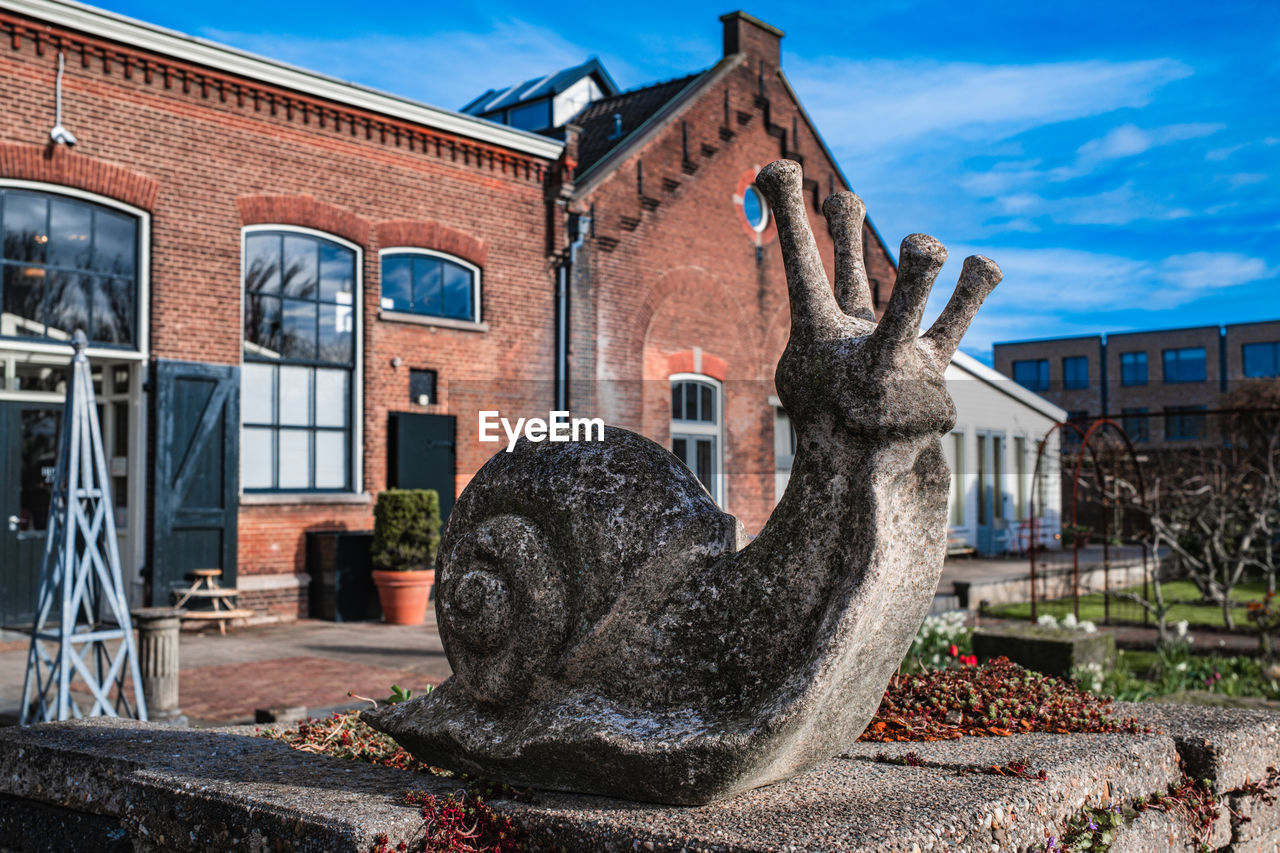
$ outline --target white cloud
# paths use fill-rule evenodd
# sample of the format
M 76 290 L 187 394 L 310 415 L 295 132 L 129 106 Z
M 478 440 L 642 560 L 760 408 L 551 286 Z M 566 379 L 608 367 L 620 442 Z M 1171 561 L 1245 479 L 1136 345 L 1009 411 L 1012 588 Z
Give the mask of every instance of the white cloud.
M 1047 176 L 1050 180 L 1063 181 L 1074 179 L 1090 173 L 1100 164 L 1139 155 L 1156 148 L 1182 141 L 1210 136 L 1224 129 L 1226 125 L 1205 123 L 1193 124 L 1178 124 L 1144 129 L 1130 123 L 1113 128 L 1102 137 L 1088 141 L 1079 147 L 1075 161 L 1071 164 L 1050 171 Z
M 1137 155 L 1157 147 L 1185 140 L 1205 137 L 1224 129 L 1225 125 L 1203 123 L 1199 124 L 1179 124 L 1147 129 L 1140 128 L 1133 124 L 1126 124 L 1114 128 L 1101 138 L 1089 141 L 1077 149 L 1081 161 L 1091 163 Z
M 1140 221 L 1164 221 L 1189 217 L 1193 212 L 1184 207 L 1170 207 L 1136 190 L 1131 182 L 1115 189 L 1090 195 L 1059 199 L 1050 204 L 1049 214 L 1056 221 L 1068 224 L 1085 225 L 1125 225 Z
M 1117 255 L 1062 248 L 1036 249 L 1005 247 L 956 247 L 938 281 L 954 280 L 964 255 L 981 254 L 993 258 L 1004 272 L 1004 280 L 991 299 L 995 306 L 1013 309 L 1020 313 L 1035 314 L 1050 303 L 1056 311 L 1104 311 L 1129 309 L 1138 306 L 1165 308 L 1181 306 L 1201 297 L 1206 289 L 1224 289 L 1258 281 L 1274 274 L 1263 259 L 1233 252 L 1192 252 L 1156 260 L 1143 260 Z M 933 297 L 939 310 L 947 297 L 940 292 L 947 288 L 939 286 Z
M 381 33 L 334 39 L 268 35 L 215 30 L 201 31 L 204 37 L 325 74 L 413 98 L 448 109 L 457 109 L 490 88 L 501 88 L 583 62 L 594 52 L 567 40 L 554 31 L 517 19 L 494 20 L 486 31 L 457 31 L 399 35 Z M 630 70 L 628 64 L 611 59 L 606 62 L 613 75 Z
M 1231 175 L 1227 176 L 1228 183 L 1234 189 L 1266 181 L 1273 177 L 1265 173 L 1236 173 Z
M 946 303 L 965 256 L 976 253 L 995 259 L 1004 273 L 1004 280 L 986 302 L 964 339 L 965 350 L 982 357 L 994 342 L 1038 337 L 1096 333 L 1108 327 L 1100 324 L 1096 315 L 1137 310 L 1154 311 L 1178 308 L 1205 297 L 1207 291 L 1220 291 L 1262 280 L 1276 273 L 1262 259 L 1234 252 L 1193 252 L 1151 261 L 1116 255 L 1061 248 L 1039 250 L 1022 248 L 957 246 L 951 252 L 930 300 L 927 324 Z
M 988 65 L 955 62 L 828 59 L 812 60 L 794 59 L 787 73 L 824 134 L 840 149 L 856 157 L 911 142 L 930 143 L 951 136 L 985 136 L 995 141 L 1041 125 L 1105 113 L 1119 108 L 1145 106 L 1159 87 L 1192 74 L 1188 66 L 1170 59 L 1112 62 L 1101 60 L 1020 65 Z

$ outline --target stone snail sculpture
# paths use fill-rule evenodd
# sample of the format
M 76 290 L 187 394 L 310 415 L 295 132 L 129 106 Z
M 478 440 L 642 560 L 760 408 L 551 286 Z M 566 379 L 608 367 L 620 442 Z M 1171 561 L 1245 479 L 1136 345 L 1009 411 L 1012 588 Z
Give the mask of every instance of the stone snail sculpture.
M 928 294 L 947 254 L 938 240 L 915 233 L 902 242 L 897 280 L 882 320 L 876 324 L 862 254 L 863 203 L 851 192 L 833 194 L 822 207 L 836 248 L 834 292 L 826 277 L 803 203 L 801 166 L 783 159 L 761 169 L 755 183 L 774 210 L 789 290 L 791 334 L 774 376 L 777 390 L 799 439 L 788 487 L 761 533 L 749 544 L 738 521 L 720 510 L 693 474 L 666 449 L 630 431 L 608 427 L 604 442 L 522 443 L 486 462 L 457 501 L 442 538 L 437 585 L 437 623 L 454 675 L 424 697 L 365 713 L 365 718 L 427 763 L 521 785 L 673 804 L 703 804 L 788 777 L 844 750 L 865 729 L 931 604 L 945 556 L 949 475 L 940 440 L 956 420 L 943 375 L 964 331 L 1002 275 L 992 260 L 968 257 L 953 296 L 928 333 L 918 332 Z

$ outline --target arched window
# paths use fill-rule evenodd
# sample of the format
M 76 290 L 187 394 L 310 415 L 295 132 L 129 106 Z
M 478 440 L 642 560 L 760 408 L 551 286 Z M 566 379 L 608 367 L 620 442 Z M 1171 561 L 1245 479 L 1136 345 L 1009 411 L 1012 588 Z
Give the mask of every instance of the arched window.
M 355 340 L 359 249 L 329 236 L 304 230 L 267 227 L 247 229 L 244 236 L 244 360 L 241 385 L 241 483 L 245 491 L 347 491 L 354 488 L 352 443 L 358 392 Z
M 672 415 L 671 428 L 672 452 L 690 468 L 717 502 L 723 506 L 724 498 L 722 459 L 722 408 L 720 386 L 713 380 L 699 376 L 681 374 L 672 377 Z
M 424 249 L 394 248 L 385 250 L 381 253 L 381 310 L 441 318 L 473 323 L 480 323 L 480 269 L 459 258 Z
M 77 328 L 84 330 L 93 346 L 138 348 L 139 335 L 140 217 L 73 196 L 16 187 L 0 187 L 0 336 L 68 341 Z

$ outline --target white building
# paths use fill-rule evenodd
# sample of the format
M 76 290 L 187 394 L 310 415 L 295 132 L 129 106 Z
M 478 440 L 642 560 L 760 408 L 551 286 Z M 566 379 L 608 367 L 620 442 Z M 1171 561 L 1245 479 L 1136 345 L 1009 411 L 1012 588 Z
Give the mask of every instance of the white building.
M 957 425 L 943 443 L 953 473 L 949 517 L 949 537 L 951 553 L 974 549 L 983 554 L 1025 548 L 1029 533 L 1036 462 L 1039 445 L 1055 424 L 1066 419 L 1067 412 L 961 351 L 956 353 L 945 375 L 957 412 Z M 1049 437 L 1042 466 L 1044 471 L 1034 498 L 1036 539 L 1048 547 L 1059 547 L 1061 527 L 1061 494 L 1058 455 L 1059 430 Z

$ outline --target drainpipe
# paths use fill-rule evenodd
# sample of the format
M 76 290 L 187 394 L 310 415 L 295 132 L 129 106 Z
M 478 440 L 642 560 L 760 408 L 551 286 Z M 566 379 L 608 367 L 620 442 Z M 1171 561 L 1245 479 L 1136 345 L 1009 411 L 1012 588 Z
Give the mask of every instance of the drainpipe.
M 555 404 L 558 411 L 569 411 L 568 370 L 569 328 L 571 303 L 570 292 L 570 279 L 580 249 L 591 227 L 592 217 L 586 214 L 571 214 L 569 218 L 569 230 L 571 238 L 566 259 L 558 266 L 556 287 L 555 356 Z
M 1107 417 L 1110 413 L 1110 396 L 1108 382 L 1109 378 L 1108 371 L 1108 341 L 1105 337 L 1100 340 L 1100 383 L 1101 391 L 1100 400 L 1101 408 L 1100 417 Z

